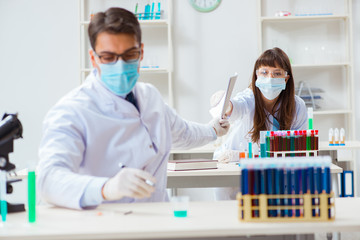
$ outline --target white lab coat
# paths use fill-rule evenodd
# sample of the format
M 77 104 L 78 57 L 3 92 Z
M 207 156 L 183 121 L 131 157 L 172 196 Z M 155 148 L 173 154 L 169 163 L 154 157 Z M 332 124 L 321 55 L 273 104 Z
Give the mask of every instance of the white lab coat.
M 238 93 L 231 101 L 233 104 L 233 111 L 230 118 L 231 128 L 225 141 L 214 153 L 213 159 L 217 159 L 227 150 L 235 150 L 239 151 L 248 150 L 248 143 L 251 142 L 251 136 L 247 133 L 253 128 L 253 119 L 255 111 L 255 98 L 251 89 L 248 88 L 243 91 Z M 307 129 L 307 109 L 304 101 L 299 97 L 295 95 L 295 104 L 296 110 L 293 123 L 292 122 L 291 130 L 302 130 Z M 215 198 L 218 200 L 227 200 L 234 199 L 238 190 L 237 188 L 219 188 L 215 190 Z M 273 130 L 273 117 L 269 112 L 270 130 Z M 255 150 L 260 148 L 257 144 L 253 144 Z
M 155 191 L 150 198 L 144 199 L 122 198 L 120 202 L 167 201 L 166 189 L 167 179 L 167 164 L 171 147 L 184 148 L 194 147 L 206 144 L 215 139 L 214 131 L 211 126 L 186 121 L 179 117 L 176 112 L 165 104 L 159 92 L 152 85 L 138 82 L 135 86 L 133 91 L 137 100 L 140 112 L 129 101 L 110 93 L 92 71 L 85 83 L 62 98 L 48 113 L 45 118 L 43 128 L 43 137 L 41 141 L 39 152 L 40 161 L 38 167 L 38 189 L 43 199 L 53 204 L 71 208 L 80 208 L 80 200 L 89 182 L 95 178 L 106 178 L 113 177 L 120 169 L 120 163 L 132 168 L 142 169 L 155 176 L 157 182 Z

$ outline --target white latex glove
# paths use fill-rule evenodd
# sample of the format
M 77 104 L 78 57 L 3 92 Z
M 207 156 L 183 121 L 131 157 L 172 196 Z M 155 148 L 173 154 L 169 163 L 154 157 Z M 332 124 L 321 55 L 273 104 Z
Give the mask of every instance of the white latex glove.
M 211 115 L 213 118 L 220 117 L 223 105 L 224 105 L 225 97 L 225 91 L 223 90 L 219 90 L 211 96 L 210 100 L 210 104 L 211 108 L 209 111 Z M 230 100 L 230 103 L 226 112 L 230 112 L 232 108 L 232 104 Z
M 219 156 L 217 160 L 222 163 L 234 162 L 239 161 L 240 158 L 239 157 L 240 152 L 238 151 L 231 150 L 227 150 L 225 151 Z
M 146 172 L 139 169 L 131 168 L 122 168 L 116 175 L 108 180 L 104 185 L 102 191 L 105 200 L 118 200 L 124 197 L 142 198 L 149 197 L 155 191 L 154 187 L 146 183 L 146 180 L 150 181 L 155 184 L 156 180 L 153 176 Z
M 211 120 L 210 124 L 214 129 L 216 133 L 217 136 L 220 137 L 226 135 L 229 130 L 230 126 L 229 121 L 226 119 L 222 119 L 218 117 Z

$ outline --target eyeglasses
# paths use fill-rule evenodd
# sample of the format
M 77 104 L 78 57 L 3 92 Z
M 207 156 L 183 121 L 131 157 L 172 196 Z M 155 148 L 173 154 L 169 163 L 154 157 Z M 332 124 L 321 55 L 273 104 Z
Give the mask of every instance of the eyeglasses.
M 261 69 L 256 70 L 256 75 L 259 77 L 265 77 L 269 76 L 270 73 L 273 78 L 282 78 L 287 76 L 287 72 L 283 70 L 279 69 L 273 70 L 275 71 L 270 71 L 270 70 L 263 68 L 259 68 Z
M 127 50 L 123 53 L 122 54 L 118 54 L 111 52 L 105 52 L 99 55 L 100 54 L 95 53 L 98 58 L 99 58 L 101 63 L 106 64 L 115 64 L 121 56 L 121 58 L 122 60 L 128 63 L 134 62 L 138 60 L 140 60 L 139 59 L 141 55 L 141 49 L 137 47 L 134 47 Z

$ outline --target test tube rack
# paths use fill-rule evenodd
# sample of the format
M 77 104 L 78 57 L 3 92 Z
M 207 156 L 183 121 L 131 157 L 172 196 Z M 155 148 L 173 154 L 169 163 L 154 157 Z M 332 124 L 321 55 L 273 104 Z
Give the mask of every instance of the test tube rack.
M 326 221 L 335 221 L 335 216 L 334 193 L 332 192 L 329 194 L 325 193 L 317 194 L 299 194 L 271 195 L 267 194 L 253 195 L 248 194 L 244 195 L 238 192 L 237 197 L 239 209 L 238 216 L 240 221 L 247 222 L 285 222 Z M 283 201 L 286 200 L 291 199 L 292 201 L 299 200 L 300 205 L 286 204 L 281 204 L 281 206 L 269 206 L 269 200 L 274 201 Z M 293 213 L 291 217 L 284 213 L 291 212 Z M 270 211 L 275 212 L 274 216 L 270 216 Z M 296 216 L 295 211 L 299 211 L 300 212 L 299 216 Z M 254 204 L 255 201 L 259 204 Z
M 267 157 L 293 157 L 297 156 L 309 157 L 313 157 L 318 155 L 318 144 L 319 146 L 318 130 L 281 130 L 277 131 L 262 131 L 263 138 L 262 141 L 265 145 Z
M 161 11 L 147 12 L 141 12 L 135 13 L 135 16 L 140 20 L 158 20 L 163 18 L 164 11 L 162 9 Z
M 328 156 L 320 157 L 291 157 L 277 158 L 245 159 L 240 161 L 241 169 L 241 178 L 240 191 L 237 196 L 239 210 L 238 215 L 240 221 L 251 222 L 311 221 L 333 221 L 335 217 L 334 194 L 331 190 L 331 174 L 330 170 L 331 158 Z

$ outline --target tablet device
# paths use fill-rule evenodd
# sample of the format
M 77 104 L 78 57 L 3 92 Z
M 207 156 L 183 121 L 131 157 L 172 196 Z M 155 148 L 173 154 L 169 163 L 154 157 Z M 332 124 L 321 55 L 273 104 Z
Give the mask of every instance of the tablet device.
M 225 98 L 223 107 L 221 113 L 221 118 L 223 119 L 225 118 L 225 114 L 230 102 L 230 98 L 236 81 L 238 76 L 238 75 L 236 72 L 234 75 L 230 77 L 227 89 L 225 94 Z

